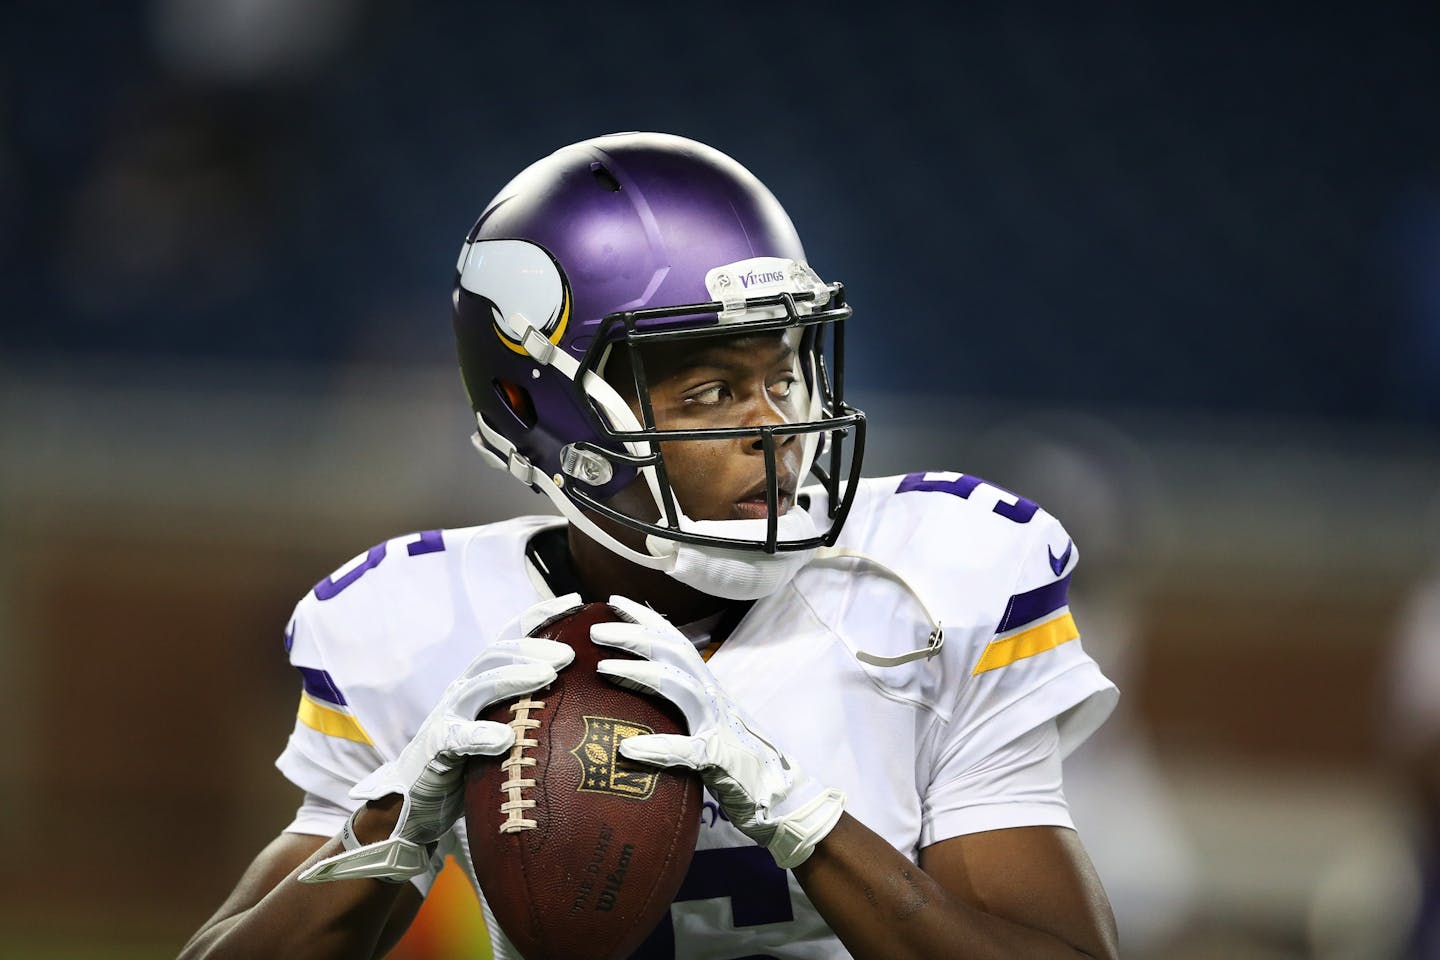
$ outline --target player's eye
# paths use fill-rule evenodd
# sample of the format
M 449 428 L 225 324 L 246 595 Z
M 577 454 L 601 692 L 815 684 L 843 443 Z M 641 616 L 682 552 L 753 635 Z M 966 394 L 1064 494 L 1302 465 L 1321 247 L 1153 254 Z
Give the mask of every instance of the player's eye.
M 729 396 L 728 388 L 722 383 L 711 383 L 691 391 L 684 396 L 683 400 L 684 404 L 717 405 Z
M 773 382 L 769 388 L 771 395 L 777 399 L 791 399 L 794 384 L 797 379 L 792 375 L 786 375 Z

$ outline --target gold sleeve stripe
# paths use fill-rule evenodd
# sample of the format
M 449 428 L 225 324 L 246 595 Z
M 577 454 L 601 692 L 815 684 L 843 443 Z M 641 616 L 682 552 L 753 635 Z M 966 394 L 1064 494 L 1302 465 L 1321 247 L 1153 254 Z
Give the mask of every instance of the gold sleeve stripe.
M 324 734 L 369 745 L 374 745 L 356 718 L 313 699 L 307 694 L 302 693 L 297 716 L 300 722 Z
M 1079 632 L 1071 614 L 1067 611 L 1063 615 L 996 640 L 990 643 L 972 672 L 974 676 L 1009 665 L 1019 660 L 1042 653 L 1079 637 Z

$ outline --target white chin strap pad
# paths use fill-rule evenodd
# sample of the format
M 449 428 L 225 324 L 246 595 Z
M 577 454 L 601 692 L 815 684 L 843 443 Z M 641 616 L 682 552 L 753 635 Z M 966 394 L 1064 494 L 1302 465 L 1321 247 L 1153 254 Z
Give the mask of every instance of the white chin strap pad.
M 678 581 L 707 594 L 733 600 L 754 600 L 773 594 L 787 584 L 814 555 L 814 550 L 781 552 L 774 554 L 696 546 L 650 535 L 645 544 L 653 556 L 674 560 L 665 572 Z M 682 516 L 679 525 L 685 533 L 763 541 L 766 536 L 766 519 L 711 521 L 694 521 Z M 817 536 L 819 532 L 809 514 L 797 505 L 778 519 L 776 536 L 780 542 L 802 540 Z

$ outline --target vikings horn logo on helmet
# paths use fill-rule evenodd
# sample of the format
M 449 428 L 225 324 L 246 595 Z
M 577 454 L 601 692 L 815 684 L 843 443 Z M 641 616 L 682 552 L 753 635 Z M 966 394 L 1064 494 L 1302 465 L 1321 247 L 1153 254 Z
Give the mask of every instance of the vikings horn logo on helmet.
M 559 268 L 543 248 L 524 240 L 483 240 L 464 243 L 457 266 L 458 283 L 461 288 L 489 302 L 496 331 L 508 348 L 524 356 L 523 338 L 528 328 L 533 327 L 553 344 L 558 344 L 563 336 L 569 319 L 570 300 L 569 293 Z

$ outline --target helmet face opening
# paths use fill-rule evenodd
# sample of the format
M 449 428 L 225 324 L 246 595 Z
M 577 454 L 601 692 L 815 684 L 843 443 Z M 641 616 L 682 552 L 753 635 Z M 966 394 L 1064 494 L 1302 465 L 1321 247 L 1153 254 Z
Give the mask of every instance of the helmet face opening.
M 645 537 L 716 549 L 776 555 L 834 545 L 858 487 L 864 445 L 865 415 L 843 400 L 844 326 L 851 314 L 842 284 L 824 282 L 809 266 L 793 225 L 773 195 L 739 163 L 702 143 L 660 134 L 618 134 L 567 146 L 523 171 L 494 198 L 468 234 L 455 270 L 454 323 L 461 370 L 480 429 L 476 440 L 487 460 L 543 493 L 575 524 L 637 563 L 660 556 L 640 557 L 585 518 L 603 517 Z M 707 337 L 781 336 L 794 352 L 795 385 L 803 384 L 804 401 L 782 416 L 682 430 L 651 402 L 656 370 L 645 367 L 646 350 L 704 348 Z M 744 451 L 756 476 L 764 462 L 763 523 L 758 485 L 745 500 L 751 519 L 728 525 L 685 515 L 674 481 L 686 492 L 707 481 L 677 451 L 707 448 L 718 456 Z M 825 487 L 829 525 L 795 523 L 794 488 L 812 476 Z M 616 390 L 621 370 L 606 365 L 619 349 L 630 358 L 628 376 Z M 618 495 L 639 480 L 651 493 L 647 499 Z
M 660 516 L 650 519 L 621 512 L 584 484 L 585 473 L 573 469 L 565 471 L 583 482 L 566 484 L 566 493 L 576 504 L 633 530 L 682 543 L 768 553 L 808 550 L 833 545 L 852 503 L 863 458 L 865 420 L 863 413 L 843 401 L 843 381 L 832 376 L 823 345 L 829 335 L 837 367 L 844 361 L 844 321 L 852 315 L 840 283 L 825 285 L 820 292 L 782 293 L 747 299 L 728 307 L 717 301 L 617 312 L 604 317 L 598 335 L 580 362 L 576 382 L 592 384 L 615 347 L 626 346 L 639 422 L 620 410 L 607 392 L 591 390 L 593 422 L 601 440 L 576 442 L 568 465 L 605 459 L 640 473 L 649 481 Z M 644 359 L 646 346 L 693 345 L 698 349 L 709 339 L 781 334 L 799 341 L 794 360 L 808 400 L 804 418 L 785 423 L 684 429 L 662 428 L 658 422 Z M 763 537 L 755 540 L 686 531 L 662 444 L 708 442 L 729 444 L 750 441 L 762 450 L 765 472 L 765 528 Z M 809 473 L 825 487 L 830 525 L 815 536 L 781 540 L 778 530 L 782 504 Z M 795 437 L 805 450 L 798 470 L 782 471 L 778 449 Z M 689 319 L 685 325 L 660 326 L 654 321 Z

